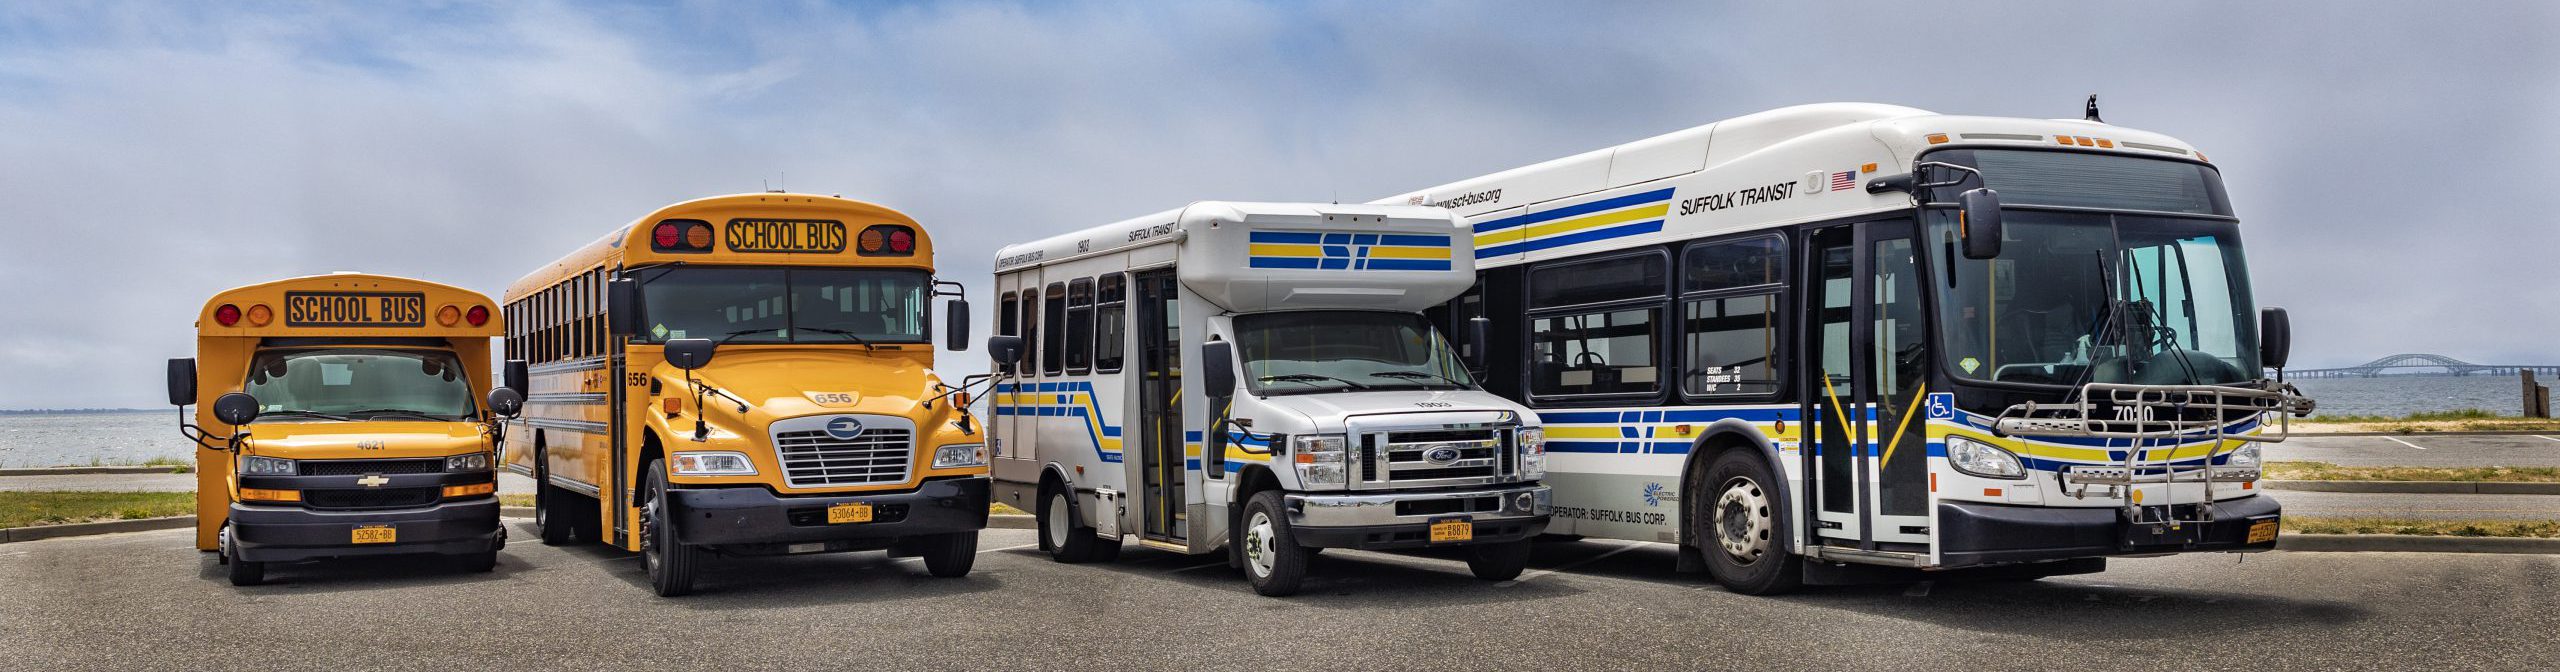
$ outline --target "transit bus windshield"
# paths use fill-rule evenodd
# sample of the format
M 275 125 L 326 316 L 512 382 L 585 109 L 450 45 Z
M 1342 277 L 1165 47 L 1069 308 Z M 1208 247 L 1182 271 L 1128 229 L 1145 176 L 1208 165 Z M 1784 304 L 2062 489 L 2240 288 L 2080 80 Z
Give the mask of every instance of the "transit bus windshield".
M 1248 384 L 1255 395 L 1385 389 L 1472 389 L 1476 384 L 1456 354 L 1422 314 L 1364 311 L 1300 311 L 1243 315 L 1234 319 Z
M 475 407 L 468 374 L 453 353 L 447 351 L 327 348 L 260 352 L 253 361 L 244 391 L 259 400 L 262 407 L 259 421 L 337 421 L 419 419 L 443 421 L 461 420 L 474 415 Z
M 1929 237 L 1940 268 L 1952 270 L 1934 279 L 1942 294 L 1938 306 L 1948 360 L 1957 375 L 1981 381 L 2067 385 L 2084 383 L 2231 384 L 2259 378 L 2254 313 L 2235 223 L 2224 221 L 2111 214 L 2013 210 L 2004 213 L 2004 242 L 1999 257 L 1989 260 L 1966 259 L 1957 251 L 1955 217 L 1948 211 L 1931 212 Z
M 643 343 L 685 338 L 702 338 L 734 343 L 884 344 L 925 342 L 927 273 L 915 270 L 885 269 L 669 267 L 640 271 L 644 324 L 633 338 Z

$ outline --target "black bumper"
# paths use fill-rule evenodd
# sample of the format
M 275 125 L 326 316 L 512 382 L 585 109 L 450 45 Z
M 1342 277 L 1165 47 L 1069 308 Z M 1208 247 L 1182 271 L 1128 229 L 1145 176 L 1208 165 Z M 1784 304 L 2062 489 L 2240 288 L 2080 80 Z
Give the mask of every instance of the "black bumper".
M 928 481 L 912 492 L 813 496 L 781 496 L 761 487 L 673 489 L 669 493 L 677 537 L 686 544 L 707 546 L 886 539 L 982 530 L 986 527 L 990 504 L 990 480 L 985 476 Z M 854 502 L 870 503 L 874 522 L 829 525 L 825 522 L 827 507 Z
M 286 562 L 329 557 L 425 553 L 462 554 L 493 551 L 503 538 L 499 523 L 499 503 L 493 496 L 474 500 L 442 503 L 422 508 L 379 511 L 339 511 L 234 503 L 229 508 L 232 542 L 240 559 L 255 562 Z M 394 528 L 396 542 L 360 544 L 351 542 L 356 527 L 386 525 Z
M 1447 542 L 1435 544 L 1429 541 L 1429 523 L 1419 523 L 1367 526 L 1325 527 L 1293 526 L 1290 531 L 1296 542 L 1301 546 L 1366 550 L 1382 550 L 1430 547 L 1453 547 L 1525 540 L 1542 533 L 1548 524 L 1550 516 L 1535 516 L 1477 520 L 1472 540 L 1462 542 Z
M 2282 506 L 2270 496 L 2260 495 L 2215 503 L 2212 523 L 2182 525 L 2174 529 L 2162 523 L 2134 523 L 2118 508 L 2027 507 L 1977 503 L 1939 503 L 1937 539 L 1941 545 L 1941 567 L 1949 568 L 2071 558 L 2207 551 L 2268 551 L 2276 545 L 2273 537 L 2252 544 L 2248 541 L 2252 528 L 2259 523 L 2279 524 Z M 2152 507 L 2151 518 L 2160 519 L 2159 507 Z M 2193 512 L 2182 510 L 2180 517 L 2194 517 Z

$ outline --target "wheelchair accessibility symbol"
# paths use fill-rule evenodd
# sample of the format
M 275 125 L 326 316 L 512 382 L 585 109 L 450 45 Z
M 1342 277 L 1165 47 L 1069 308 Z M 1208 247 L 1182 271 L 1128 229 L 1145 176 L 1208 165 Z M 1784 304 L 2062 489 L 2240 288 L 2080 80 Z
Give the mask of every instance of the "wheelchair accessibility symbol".
M 1955 412 L 1952 393 L 1931 393 L 1927 399 L 1927 418 L 1931 420 L 1947 420 L 1954 418 Z

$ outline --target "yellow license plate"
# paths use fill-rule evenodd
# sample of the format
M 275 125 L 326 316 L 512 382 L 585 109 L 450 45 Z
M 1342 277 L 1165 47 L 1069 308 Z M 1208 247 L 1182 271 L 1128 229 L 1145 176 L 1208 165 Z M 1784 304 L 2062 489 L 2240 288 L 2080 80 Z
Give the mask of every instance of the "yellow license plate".
M 1466 520 L 1450 520 L 1430 523 L 1429 542 L 1434 543 L 1456 542 L 1471 541 L 1473 531 L 1473 524 Z
M 359 526 L 352 530 L 351 541 L 355 544 L 368 544 L 391 543 L 396 542 L 396 528 L 388 525 Z
M 827 524 L 865 523 L 871 521 L 873 516 L 871 504 L 866 503 L 849 503 L 830 506 L 827 511 Z
M 2275 540 L 2278 535 L 2279 522 L 2274 520 L 2254 522 L 2249 531 L 2246 543 L 2255 544 Z

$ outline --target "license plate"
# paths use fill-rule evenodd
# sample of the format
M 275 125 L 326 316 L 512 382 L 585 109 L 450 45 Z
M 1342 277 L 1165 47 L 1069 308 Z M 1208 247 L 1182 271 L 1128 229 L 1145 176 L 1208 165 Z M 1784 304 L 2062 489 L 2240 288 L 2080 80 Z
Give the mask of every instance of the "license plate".
M 355 544 L 367 544 L 390 543 L 396 542 L 396 528 L 388 525 L 370 525 L 357 527 L 352 530 L 351 541 Z
M 857 502 L 829 506 L 827 512 L 827 523 L 832 524 L 865 523 L 872 520 L 872 508 L 870 504 Z
M 1467 520 L 1446 520 L 1431 522 L 1429 530 L 1429 543 L 1463 542 L 1472 540 L 1473 526 L 1472 522 Z
M 2246 543 L 2253 544 L 2276 540 L 2278 534 L 2279 522 L 2274 520 L 2254 522 L 2249 531 Z

